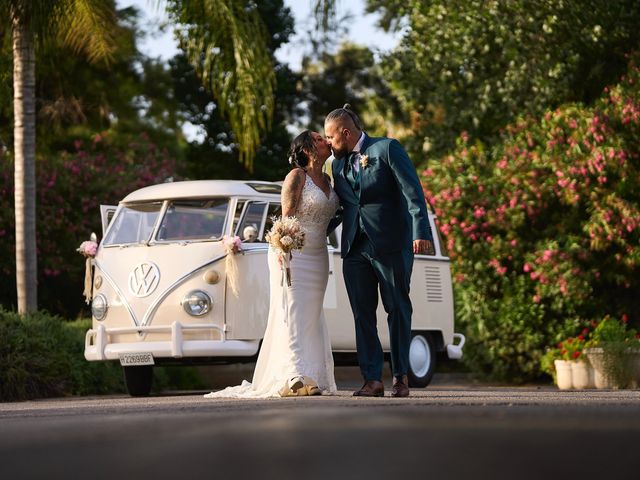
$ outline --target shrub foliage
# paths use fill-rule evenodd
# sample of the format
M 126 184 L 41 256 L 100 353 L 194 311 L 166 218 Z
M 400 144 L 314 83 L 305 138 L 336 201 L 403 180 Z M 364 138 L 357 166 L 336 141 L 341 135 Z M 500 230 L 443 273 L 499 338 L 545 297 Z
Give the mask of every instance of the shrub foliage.
M 138 188 L 161 182 L 174 175 L 175 169 L 174 162 L 165 151 L 158 148 L 144 135 L 126 142 L 114 143 L 108 134 L 100 134 L 87 141 L 76 141 L 74 150 L 49 159 L 38 158 L 37 169 L 37 232 L 39 295 L 39 305 L 43 308 L 66 317 L 75 318 L 83 307 L 82 289 L 84 270 L 84 261 L 75 249 L 94 232 L 101 237 L 100 204 L 115 204 L 128 193 Z M 0 277 L 5 288 L 0 291 L 0 305 L 9 308 L 15 305 L 15 249 L 13 179 L 13 162 L 3 162 L 0 170 L 3 186 L 0 190 Z
M 541 118 L 521 118 L 503 132 L 502 141 L 490 149 L 462 134 L 453 153 L 423 172 L 423 183 L 428 186 L 427 196 L 435 207 L 440 228 L 452 259 L 458 322 L 469 338 L 465 362 L 475 371 L 495 378 L 528 380 L 538 376 L 540 360 L 545 348 L 576 332 L 586 320 L 628 313 L 632 322 L 637 322 L 637 293 L 640 287 L 640 204 L 638 194 L 640 190 L 639 161 L 640 124 L 639 71 L 636 57 L 631 61 L 627 76 L 612 88 L 606 88 L 602 96 L 590 107 L 570 103 L 547 113 Z

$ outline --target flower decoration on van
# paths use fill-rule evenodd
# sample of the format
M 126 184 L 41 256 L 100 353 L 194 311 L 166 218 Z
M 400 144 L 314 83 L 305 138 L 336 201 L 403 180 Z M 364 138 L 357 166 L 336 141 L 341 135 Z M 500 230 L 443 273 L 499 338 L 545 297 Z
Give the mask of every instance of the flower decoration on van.
M 83 241 L 80 245 L 76 250 L 84 256 L 92 258 L 96 255 L 98 246 L 97 242 L 89 240 L 90 241 Z
M 291 281 L 290 262 L 292 258 L 292 250 L 302 250 L 305 240 L 305 231 L 296 217 L 290 217 L 284 216 L 282 217 L 273 217 L 273 225 L 265 237 L 268 242 L 276 251 L 282 260 L 283 276 L 287 283 L 287 286 L 291 286 Z
M 369 163 L 369 156 L 367 155 L 361 155 L 360 159 L 359 161 L 362 168 L 365 169 L 368 167 Z
M 92 259 L 96 256 L 98 245 L 97 241 L 92 240 L 87 241 L 83 241 L 76 250 L 86 258 L 85 263 L 85 274 L 83 295 L 85 296 L 85 303 L 90 304 L 92 297 L 92 281 L 93 277 L 92 273 Z
M 239 236 L 233 236 L 223 235 L 223 243 L 225 250 L 227 254 L 231 254 L 244 253 L 242 247 L 242 242 Z
M 245 254 L 242 248 L 242 242 L 239 236 L 232 236 L 224 235 L 222 239 L 222 243 L 226 252 L 225 267 L 228 284 L 233 294 L 237 297 L 239 292 L 238 287 L 238 268 L 235 256 L 239 253 Z

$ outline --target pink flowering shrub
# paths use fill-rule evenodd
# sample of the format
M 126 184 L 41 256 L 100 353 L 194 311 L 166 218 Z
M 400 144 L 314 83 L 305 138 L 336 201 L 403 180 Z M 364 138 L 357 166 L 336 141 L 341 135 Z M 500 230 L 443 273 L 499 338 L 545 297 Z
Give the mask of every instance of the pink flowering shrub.
M 466 363 L 476 372 L 503 379 L 526 380 L 540 375 L 539 360 L 545 349 L 576 331 L 585 319 L 632 312 L 632 322 L 637 322 L 637 293 L 640 289 L 640 158 L 640 71 L 635 60 L 631 61 L 627 76 L 616 86 L 607 89 L 591 108 L 576 104 L 564 105 L 538 119 L 522 119 L 505 130 L 500 143 L 490 150 L 480 143 L 470 144 L 464 134 L 459 138 L 456 151 L 422 173 L 427 197 L 435 207 L 441 232 L 451 257 L 455 286 L 458 327 L 464 330 L 469 340 L 465 352 Z
M 118 144 L 105 134 L 97 134 L 89 141 L 76 141 L 74 151 L 64 152 L 53 158 L 37 158 L 37 232 L 39 307 L 69 317 L 77 315 L 83 307 L 84 302 L 82 294 L 85 263 L 78 255 L 78 246 L 94 232 L 102 239 L 99 204 L 115 204 L 132 190 L 160 182 L 174 175 L 175 167 L 173 160 L 165 152 L 160 150 L 143 135 L 123 145 Z M 0 190 L 0 273 L 3 285 L 8 286 L 0 291 L 0 304 L 8 308 L 14 307 L 16 302 L 15 279 L 15 249 L 13 181 L 13 162 L 3 160 L 0 172 L 3 181 Z

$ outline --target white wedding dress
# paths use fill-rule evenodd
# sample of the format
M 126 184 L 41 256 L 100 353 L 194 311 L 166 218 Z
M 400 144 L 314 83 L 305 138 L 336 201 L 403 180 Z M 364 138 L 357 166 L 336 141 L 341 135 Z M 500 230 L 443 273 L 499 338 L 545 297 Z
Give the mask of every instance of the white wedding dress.
M 255 398 L 280 397 L 280 392 L 292 378 L 301 376 L 313 379 L 324 394 L 337 392 L 334 376 L 334 368 L 329 336 L 323 311 L 323 303 L 329 268 L 326 234 L 327 225 L 338 209 L 339 199 L 332 188 L 328 197 L 307 174 L 301 197 L 301 201 L 296 215 L 305 231 L 305 243 L 302 251 L 293 251 L 291 263 L 291 286 L 287 288 L 275 251 L 270 246 L 268 256 L 270 276 L 270 308 L 267 326 L 251 384 L 245 380 L 242 384 L 207 394 L 207 398 Z

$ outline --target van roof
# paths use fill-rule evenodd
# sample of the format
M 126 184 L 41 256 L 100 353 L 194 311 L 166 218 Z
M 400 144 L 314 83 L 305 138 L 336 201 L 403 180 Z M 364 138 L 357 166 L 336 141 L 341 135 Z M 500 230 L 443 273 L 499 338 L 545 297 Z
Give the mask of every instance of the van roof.
M 126 203 L 143 201 L 182 198 L 191 198 L 219 196 L 254 196 L 264 194 L 273 194 L 280 195 L 282 185 L 272 182 L 249 180 L 245 181 L 235 180 L 198 180 L 194 181 L 184 181 L 163 183 L 142 188 L 127 195 L 122 201 Z

